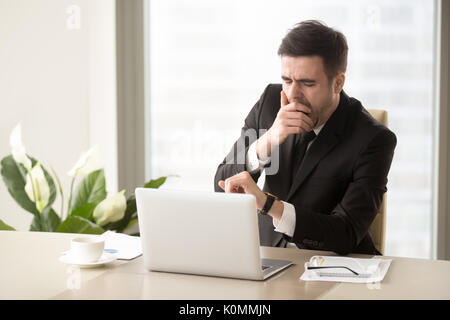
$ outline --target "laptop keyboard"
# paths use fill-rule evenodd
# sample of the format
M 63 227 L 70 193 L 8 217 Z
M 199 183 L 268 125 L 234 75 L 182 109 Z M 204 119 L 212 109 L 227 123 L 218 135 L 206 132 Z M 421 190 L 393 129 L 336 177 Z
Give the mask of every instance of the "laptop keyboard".
M 262 266 L 262 270 L 264 271 L 266 269 L 270 268 L 270 266 Z

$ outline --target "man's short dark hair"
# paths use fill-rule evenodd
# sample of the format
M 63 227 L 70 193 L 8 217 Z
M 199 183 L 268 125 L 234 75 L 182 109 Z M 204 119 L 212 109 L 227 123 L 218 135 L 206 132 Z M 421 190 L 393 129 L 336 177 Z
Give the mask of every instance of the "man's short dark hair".
M 345 72 L 347 65 L 347 56 L 348 48 L 345 36 L 340 32 L 335 30 L 316 20 L 308 20 L 299 23 L 292 29 L 288 33 L 283 39 L 278 51 L 278 55 L 283 56 L 297 57 L 302 56 L 320 56 L 323 60 L 325 71 L 330 80 L 340 72 Z

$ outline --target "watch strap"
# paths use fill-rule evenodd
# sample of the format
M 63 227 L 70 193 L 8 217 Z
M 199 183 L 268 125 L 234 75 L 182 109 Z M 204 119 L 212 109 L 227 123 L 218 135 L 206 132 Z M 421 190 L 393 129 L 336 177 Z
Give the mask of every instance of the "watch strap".
M 275 196 L 267 192 L 263 192 L 267 195 L 266 201 L 262 209 L 257 211 L 259 212 L 258 213 L 263 215 L 267 215 L 271 208 L 273 204 L 278 198 Z

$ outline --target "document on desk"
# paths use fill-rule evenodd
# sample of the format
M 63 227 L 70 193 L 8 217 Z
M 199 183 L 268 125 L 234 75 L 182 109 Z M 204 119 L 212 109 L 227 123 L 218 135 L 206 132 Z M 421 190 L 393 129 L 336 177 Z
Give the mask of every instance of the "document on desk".
M 105 241 L 105 252 L 114 253 L 118 259 L 130 260 L 142 255 L 142 250 L 140 237 L 132 236 L 120 233 L 116 233 L 111 231 L 105 231 L 101 236 Z
M 305 263 L 305 271 L 299 279 L 306 281 L 326 281 L 341 282 L 366 283 L 379 282 L 383 280 L 388 270 L 392 259 L 366 259 L 346 257 L 326 256 L 313 256 L 310 261 Z

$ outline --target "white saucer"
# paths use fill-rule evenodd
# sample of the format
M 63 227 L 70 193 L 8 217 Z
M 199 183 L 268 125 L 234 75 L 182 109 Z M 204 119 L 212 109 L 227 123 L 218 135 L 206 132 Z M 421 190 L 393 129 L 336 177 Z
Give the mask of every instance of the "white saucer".
M 112 262 L 116 260 L 117 258 L 115 254 L 113 254 L 105 252 L 103 254 L 98 261 L 90 263 L 80 263 L 74 260 L 72 256 L 71 257 L 70 252 L 61 256 L 59 259 L 60 262 L 67 264 L 78 266 L 82 268 L 91 268 L 101 266 Z

